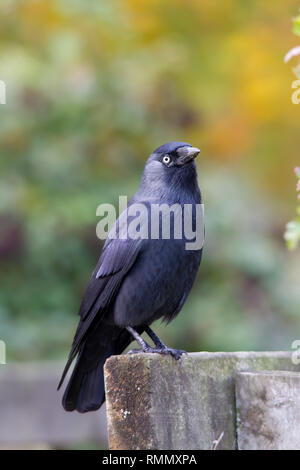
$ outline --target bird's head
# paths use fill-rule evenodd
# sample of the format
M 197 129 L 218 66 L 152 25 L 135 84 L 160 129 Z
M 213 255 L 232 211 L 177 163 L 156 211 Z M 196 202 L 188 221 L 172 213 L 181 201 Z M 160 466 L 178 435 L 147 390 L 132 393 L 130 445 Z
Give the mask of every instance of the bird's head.
M 169 142 L 159 147 L 151 154 L 146 163 L 140 187 L 144 190 L 150 191 L 157 194 L 168 190 L 179 191 L 179 189 L 194 190 L 194 186 L 198 188 L 196 166 L 194 160 L 201 151 L 197 148 L 192 146 L 188 143 L 184 142 Z

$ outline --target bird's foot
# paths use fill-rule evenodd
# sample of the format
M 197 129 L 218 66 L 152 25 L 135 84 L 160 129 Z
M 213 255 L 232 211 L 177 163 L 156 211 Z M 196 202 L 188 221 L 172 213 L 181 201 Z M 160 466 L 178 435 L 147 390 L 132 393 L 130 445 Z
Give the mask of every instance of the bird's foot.
M 179 350 L 167 347 L 161 349 L 157 349 L 156 353 L 157 352 L 161 354 L 163 354 L 170 355 L 181 362 L 182 356 L 183 354 L 187 354 L 187 352 L 183 350 Z
M 158 348 L 146 347 L 147 348 L 139 349 L 133 349 L 129 351 L 128 350 L 128 354 L 147 353 L 157 353 L 161 354 L 170 355 L 176 359 L 177 360 L 181 361 L 181 359 L 183 354 L 187 354 L 187 352 L 183 350 L 177 350 L 172 348 L 166 347 L 162 348 Z

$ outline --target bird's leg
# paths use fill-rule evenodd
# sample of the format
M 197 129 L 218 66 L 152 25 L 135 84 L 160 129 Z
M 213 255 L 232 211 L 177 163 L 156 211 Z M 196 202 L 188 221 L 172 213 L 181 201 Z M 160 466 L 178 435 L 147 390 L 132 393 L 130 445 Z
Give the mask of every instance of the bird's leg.
M 157 347 L 162 349 L 167 348 L 167 347 L 154 332 L 149 326 L 146 326 L 145 330 L 148 335 L 153 341 Z
M 182 355 L 183 354 L 187 354 L 186 351 L 182 350 L 178 350 L 171 348 L 167 347 L 154 332 L 149 326 L 146 326 L 145 330 L 146 332 L 156 345 L 156 349 L 155 352 L 157 352 L 161 354 L 168 354 L 173 356 L 176 360 L 180 360 Z
M 140 346 L 143 352 L 148 352 L 149 349 L 152 349 L 150 345 L 137 333 L 138 332 L 131 327 L 129 326 L 127 327 L 126 328 L 129 333 L 130 333 Z M 129 352 L 131 353 L 136 352 L 140 352 L 140 350 L 133 350 Z
M 157 353 L 161 354 L 172 355 L 176 360 L 180 360 L 182 355 L 187 352 L 181 350 L 177 350 L 172 348 L 168 348 L 158 337 L 148 325 L 145 329 L 146 333 L 148 334 L 155 344 L 156 348 L 153 348 L 146 342 L 143 339 L 133 328 L 127 326 L 127 329 L 138 343 L 141 347 L 143 352 L 150 353 Z M 140 352 L 140 350 L 133 350 L 129 353 L 136 353 Z

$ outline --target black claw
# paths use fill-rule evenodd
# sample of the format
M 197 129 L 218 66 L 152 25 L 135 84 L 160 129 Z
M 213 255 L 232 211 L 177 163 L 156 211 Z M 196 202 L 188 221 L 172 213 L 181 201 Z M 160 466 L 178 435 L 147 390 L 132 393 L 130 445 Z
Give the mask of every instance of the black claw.
M 171 348 L 166 348 L 165 351 L 166 351 L 165 354 L 169 354 L 173 356 L 176 360 L 180 360 L 181 362 L 182 356 L 183 354 L 187 354 L 187 352 L 183 350 L 178 350 Z

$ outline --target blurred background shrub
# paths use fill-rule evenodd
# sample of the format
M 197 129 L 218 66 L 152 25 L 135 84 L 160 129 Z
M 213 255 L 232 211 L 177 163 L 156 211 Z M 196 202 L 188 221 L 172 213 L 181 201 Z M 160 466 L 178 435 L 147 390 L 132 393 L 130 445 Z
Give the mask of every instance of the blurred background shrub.
M 286 227 L 285 238 L 289 249 L 295 249 L 297 246 L 300 239 L 300 205 L 297 208 L 297 214 L 295 219 L 288 223 Z M 292 47 L 285 57 L 285 61 L 286 63 L 295 57 L 297 57 L 296 65 L 293 70 L 297 78 L 300 78 L 300 45 Z M 300 14 L 293 19 L 293 32 L 298 36 L 300 36 Z M 300 167 L 296 167 L 294 170 L 297 180 L 296 191 L 299 192 L 300 190 Z M 299 92 L 300 80 L 294 82 L 293 88 L 298 88 L 295 92 L 298 98 L 295 100 L 296 104 L 299 104 L 298 96 Z M 300 194 L 298 194 L 298 199 L 300 198 Z
M 207 230 L 203 260 L 197 281 L 181 315 L 166 329 L 157 327 L 163 339 L 174 347 L 193 350 L 289 349 L 296 335 L 300 316 L 299 253 L 286 251 L 283 236 L 286 221 L 293 217 L 295 203 L 293 169 L 299 162 L 299 107 L 291 103 L 292 68 L 283 64 L 284 53 L 296 44 L 290 20 L 297 10 L 299 1 L 269 2 L 166 0 L 97 0 L 87 2 L 83 0 L 2 0 L 0 4 L 0 77 L 7 85 L 7 105 L 0 105 L 0 337 L 7 343 L 7 361 L 22 361 L 65 358 L 77 323 L 77 311 L 82 294 L 99 255 L 101 243 L 96 237 L 96 207 L 103 202 L 118 203 L 118 195 L 132 195 L 136 191 L 146 158 L 160 144 L 172 140 L 188 141 L 202 149 L 198 163 L 199 179 L 204 198 Z

